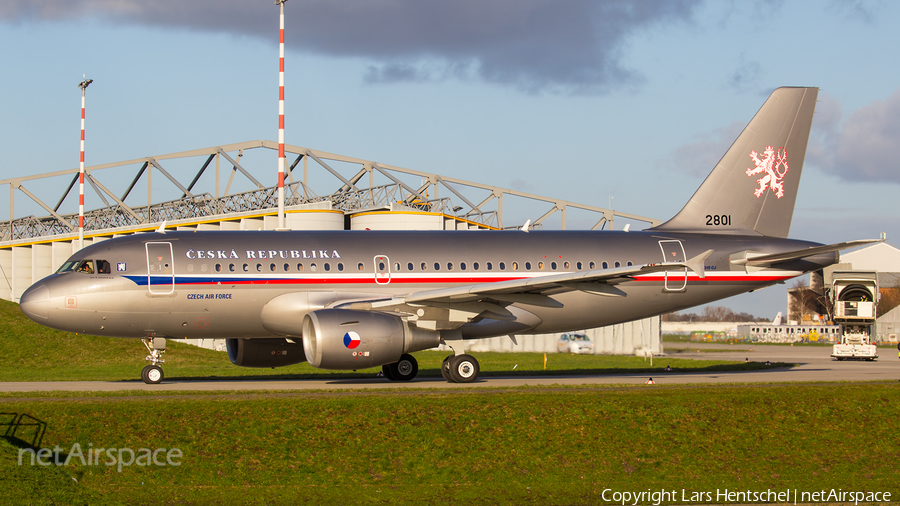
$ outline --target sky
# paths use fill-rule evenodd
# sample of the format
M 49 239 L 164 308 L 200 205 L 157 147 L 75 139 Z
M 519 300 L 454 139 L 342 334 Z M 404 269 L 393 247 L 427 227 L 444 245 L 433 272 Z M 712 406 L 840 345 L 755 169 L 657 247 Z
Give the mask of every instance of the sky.
M 289 0 L 286 4 L 286 143 L 585 204 L 666 220 L 679 211 L 772 90 L 780 86 L 817 86 L 820 93 L 790 237 L 828 243 L 887 235 L 889 245 L 900 245 L 895 195 L 900 187 L 900 69 L 895 52 L 900 45 L 900 3 L 874 0 L 847 1 L 553 0 L 373 0 L 369 1 Z M 4 72 L 0 86 L 0 179 L 77 168 L 79 155 L 80 83 L 83 75 L 94 80 L 87 91 L 86 158 L 87 166 L 256 139 L 277 140 L 278 7 L 269 1 L 230 0 L 3 0 L 0 4 L 0 47 Z M 785 287 L 775 287 L 721 302 L 735 310 L 769 316 L 786 307 Z M 16 216 L 43 213 L 17 196 Z M 8 206 L 0 204 L 0 219 L 8 219 Z

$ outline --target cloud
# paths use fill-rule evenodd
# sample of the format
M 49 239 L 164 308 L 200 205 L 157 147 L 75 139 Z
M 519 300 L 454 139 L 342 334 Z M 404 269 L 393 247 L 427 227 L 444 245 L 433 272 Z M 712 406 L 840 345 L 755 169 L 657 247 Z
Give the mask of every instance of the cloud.
M 761 76 L 763 76 L 763 67 L 756 61 L 748 60 L 745 53 L 741 53 L 737 67 L 727 81 L 730 87 L 740 92 L 750 91 L 758 88 Z
M 364 2 L 345 2 L 329 0 L 292 0 L 286 4 L 286 43 L 293 49 L 323 55 L 370 60 L 364 77 L 378 83 L 431 81 L 452 78 L 472 78 L 529 92 L 549 92 L 569 94 L 603 93 L 617 86 L 641 82 L 641 76 L 622 63 L 622 52 L 630 37 L 643 30 L 690 20 L 701 0 L 567 0 L 466 0 L 442 1 L 414 0 L 368 0 Z M 13 22 L 99 18 L 118 23 L 230 33 L 270 39 L 277 37 L 277 9 L 272 2 L 250 2 L 243 0 L 5 0 L 0 9 L 0 21 Z
M 809 161 L 826 172 L 852 182 L 874 182 L 879 181 L 900 183 L 900 97 L 900 90 L 887 99 L 877 101 L 854 111 L 841 123 L 841 104 L 835 99 L 826 95 L 820 98 L 808 152 Z
M 742 131 L 746 123 L 736 121 L 728 125 L 715 129 L 697 136 L 695 142 L 685 144 L 673 150 L 665 160 L 660 161 L 660 165 L 668 169 L 672 168 L 685 173 L 697 176 L 704 176 L 708 175 Z
M 869 24 L 875 23 L 878 18 L 878 12 L 884 4 L 881 0 L 854 0 L 850 1 L 842 0 L 832 0 L 829 4 L 829 9 Z

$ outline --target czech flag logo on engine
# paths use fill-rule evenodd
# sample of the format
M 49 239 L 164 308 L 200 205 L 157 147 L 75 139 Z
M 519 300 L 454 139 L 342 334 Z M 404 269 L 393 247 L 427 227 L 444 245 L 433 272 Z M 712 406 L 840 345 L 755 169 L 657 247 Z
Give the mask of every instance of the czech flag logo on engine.
M 361 341 L 359 334 L 355 332 L 351 331 L 345 334 L 343 340 L 344 345 L 349 349 L 354 349 L 358 347 Z

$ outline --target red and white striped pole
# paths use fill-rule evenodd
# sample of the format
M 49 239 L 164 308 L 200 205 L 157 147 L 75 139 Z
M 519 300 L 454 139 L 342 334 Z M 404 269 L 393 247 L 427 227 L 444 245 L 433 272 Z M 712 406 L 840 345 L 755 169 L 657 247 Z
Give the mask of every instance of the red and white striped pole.
M 85 121 L 85 89 L 94 81 L 91 79 L 84 79 L 78 86 L 81 90 L 81 128 L 80 151 L 79 180 L 79 241 L 78 246 L 79 250 L 83 248 L 84 236 L 84 184 L 85 180 L 84 163 Z
M 285 229 L 284 190 L 285 166 L 284 129 L 284 3 L 288 0 L 275 0 L 275 4 L 280 6 L 280 33 L 279 56 L 279 110 L 278 157 L 278 229 Z

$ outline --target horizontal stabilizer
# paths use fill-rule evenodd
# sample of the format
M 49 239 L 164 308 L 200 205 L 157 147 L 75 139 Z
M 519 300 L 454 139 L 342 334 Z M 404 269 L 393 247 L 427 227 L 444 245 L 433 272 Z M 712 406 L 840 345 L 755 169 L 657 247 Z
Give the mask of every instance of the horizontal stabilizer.
M 844 250 L 860 246 L 879 242 L 883 242 L 884 239 L 875 239 L 871 240 L 858 240 L 802 249 L 788 252 L 765 255 L 755 255 L 751 252 L 747 251 L 732 255 L 731 259 L 731 263 L 735 265 L 744 265 L 752 267 L 767 267 L 774 264 L 793 260 L 797 260 L 821 254 Z

